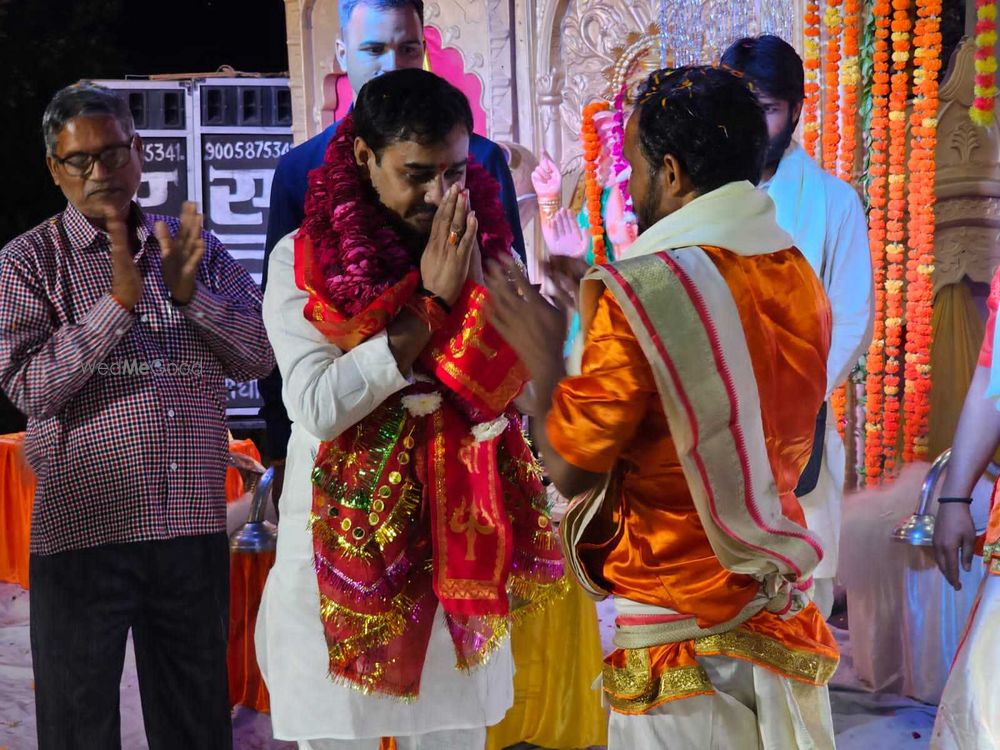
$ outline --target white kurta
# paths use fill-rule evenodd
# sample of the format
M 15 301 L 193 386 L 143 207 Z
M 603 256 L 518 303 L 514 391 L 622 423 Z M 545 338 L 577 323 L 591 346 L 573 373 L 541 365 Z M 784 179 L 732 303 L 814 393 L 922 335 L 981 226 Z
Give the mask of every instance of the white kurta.
M 796 246 L 804 255 L 821 281 L 831 304 L 833 327 L 827 370 L 827 395 L 843 383 L 870 343 L 874 313 L 873 276 L 864 209 L 853 186 L 823 171 L 794 141 L 783 157 L 773 178 L 765 187 L 776 206 L 777 223 L 793 236 Z M 814 572 L 816 579 L 831 578 L 836 575 L 845 477 L 845 450 L 830 410 L 828 414 L 823 460 L 816 489 L 800 499 L 809 529 L 819 535 L 824 551 L 824 558 Z
M 456 668 L 456 655 L 440 607 L 437 611 L 422 675 L 419 698 L 412 702 L 364 693 L 333 681 L 328 674 L 327 648 L 319 613 L 319 590 L 313 566 L 312 536 L 307 525 L 312 503 L 311 470 L 321 440 L 330 440 L 369 414 L 389 396 L 409 384 L 399 371 L 384 332 L 346 353 L 329 343 L 302 314 L 308 296 L 294 285 L 293 246 L 290 234 L 278 243 L 270 256 L 269 281 L 264 298 L 263 317 L 283 380 L 283 399 L 293 424 L 287 457 L 276 562 L 268 577 L 257 622 L 256 655 L 270 695 L 274 737 L 287 740 L 336 739 L 413 735 L 445 730 L 483 727 L 500 722 L 513 700 L 513 664 L 508 641 L 480 668 L 466 673 Z

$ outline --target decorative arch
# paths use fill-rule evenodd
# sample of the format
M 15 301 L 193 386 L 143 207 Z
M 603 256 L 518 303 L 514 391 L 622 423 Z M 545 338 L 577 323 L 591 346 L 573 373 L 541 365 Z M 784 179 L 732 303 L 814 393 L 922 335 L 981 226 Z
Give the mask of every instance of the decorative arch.
M 578 167 L 580 160 L 579 130 L 582 109 L 591 99 L 613 95 L 607 74 L 619 64 L 624 53 L 634 56 L 638 50 L 654 57 L 658 67 L 658 41 L 659 0 L 539 0 L 525 3 L 526 10 L 534 6 L 536 86 L 533 91 L 538 141 L 567 171 Z M 780 34 L 801 49 L 801 30 L 802 0 L 672 0 L 670 6 L 672 28 L 698 31 L 702 36 L 694 41 L 704 62 L 714 62 L 730 42 L 742 35 L 771 31 Z M 679 56 L 682 61 L 699 57 L 697 52 L 685 49 Z M 668 58 L 683 51 L 675 45 Z

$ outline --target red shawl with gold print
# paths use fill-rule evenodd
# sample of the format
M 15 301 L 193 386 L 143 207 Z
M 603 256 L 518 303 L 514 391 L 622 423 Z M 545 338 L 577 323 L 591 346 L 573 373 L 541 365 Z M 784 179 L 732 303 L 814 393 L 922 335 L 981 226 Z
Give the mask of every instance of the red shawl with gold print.
M 335 439 L 321 443 L 314 465 L 312 527 L 321 612 L 329 651 L 331 676 L 361 689 L 405 697 L 416 697 L 435 610 L 440 602 L 455 645 L 457 666 L 467 668 L 482 663 L 507 633 L 510 612 L 508 592 L 523 600 L 540 601 L 558 589 L 563 569 L 537 467 L 511 403 L 525 384 L 525 369 L 485 317 L 485 290 L 469 281 L 448 319 L 419 358 L 417 382 L 383 402 L 370 415 Z M 385 328 L 412 298 L 419 281 L 418 258 L 412 257 L 393 228 L 393 219 L 358 172 L 353 159 L 353 126 L 350 116 L 343 121 L 329 147 L 324 165 L 311 173 L 305 220 L 295 240 L 295 283 L 310 294 L 303 313 L 335 346 L 347 351 Z M 484 259 L 510 252 L 511 236 L 502 213 L 496 181 L 478 165 L 470 162 L 466 186 L 480 222 L 479 242 Z

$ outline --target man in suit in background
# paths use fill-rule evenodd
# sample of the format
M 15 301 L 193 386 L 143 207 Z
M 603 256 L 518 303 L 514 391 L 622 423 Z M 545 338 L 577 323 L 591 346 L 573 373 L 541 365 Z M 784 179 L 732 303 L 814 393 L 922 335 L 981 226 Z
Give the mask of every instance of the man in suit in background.
M 346 71 L 355 97 L 365 83 L 378 75 L 398 69 L 423 67 L 426 48 L 423 24 L 423 0 L 339 0 L 340 37 L 336 41 L 336 53 L 339 65 Z M 272 183 L 262 282 L 262 287 L 267 288 L 269 254 L 280 239 L 299 227 L 303 218 L 308 173 L 322 164 L 327 147 L 340 122 L 336 122 L 317 135 L 293 149 L 279 160 Z M 266 421 L 267 447 L 275 472 L 273 495 L 277 503 L 283 482 L 284 466 L 291 424 L 282 401 L 280 372 L 276 369 L 258 384 L 264 404 L 260 414 Z M 497 144 L 478 134 L 471 134 L 469 146 L 470 155 L 498 180 L 504 211 L 514 236 L 514 251 L 524 261 L 525 251 L 514 186 L 504 153 Z

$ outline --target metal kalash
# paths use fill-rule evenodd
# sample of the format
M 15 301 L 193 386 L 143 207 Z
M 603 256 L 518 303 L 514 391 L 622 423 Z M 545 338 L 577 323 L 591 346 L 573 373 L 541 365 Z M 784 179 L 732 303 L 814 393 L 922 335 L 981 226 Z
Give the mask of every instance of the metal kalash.
M 253 493 L 247 522 L 230 536 L 230 552 L 258 553 L 273 552 L 276 548 L 277 531 L 276 526 L 263 518 L 271 498 L 274 469 L 270 468 L 266 469 L 258 462 L 252 458 L 241 454 L 233 453 L 229 455 L 232 463 L 239 472 L 243 480 L 245 491 Z
M 935 496 L 937 487 L 943 475 L 951 456 L 950 448 L 940 454 L 933 463 L 926 476 L 923 483 L 916 512 L 899 523 L 892 531 L 893 540 L 915 546 L 932 546 L 936 516 L 930 510 L 931 504 Z M 986 473 L 994 476 L 1000 475 L 1000 466 L 991 462 Z

